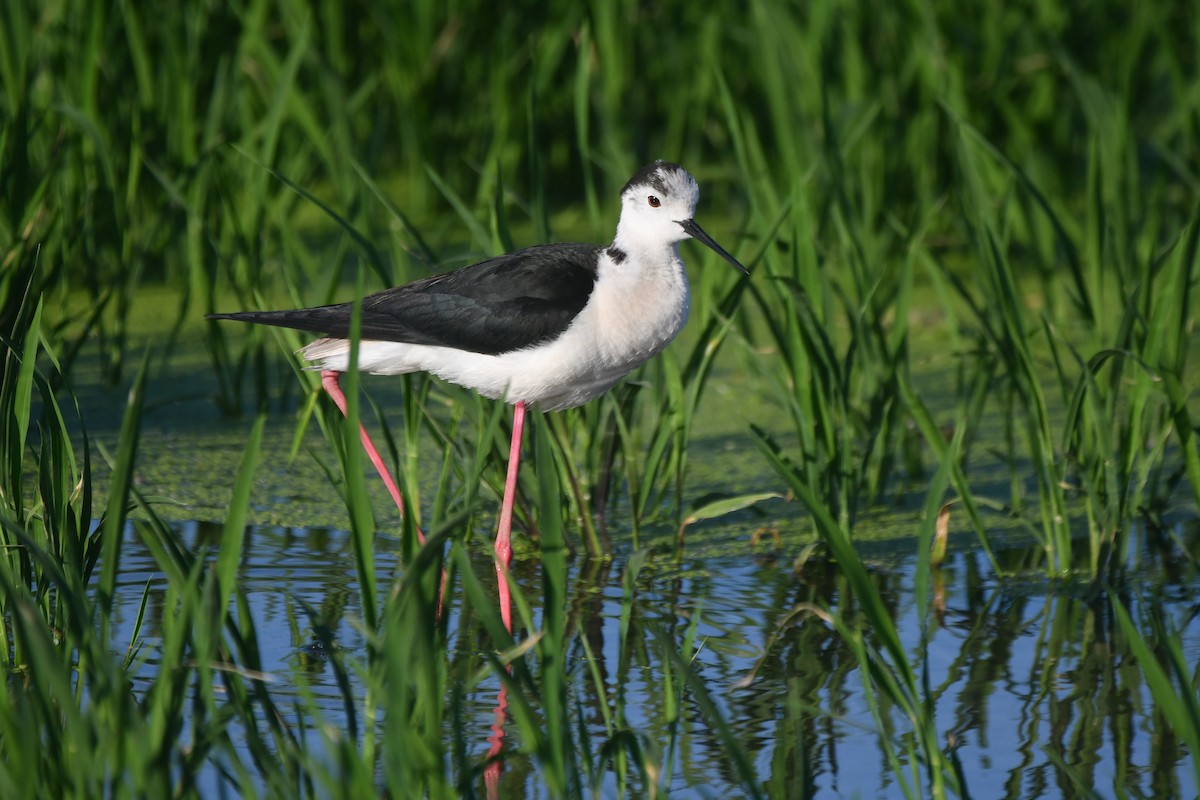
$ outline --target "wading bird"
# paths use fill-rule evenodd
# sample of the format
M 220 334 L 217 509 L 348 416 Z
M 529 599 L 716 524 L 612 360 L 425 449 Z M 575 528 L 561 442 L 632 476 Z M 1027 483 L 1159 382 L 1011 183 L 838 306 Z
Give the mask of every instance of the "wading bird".
M 689 286 L 677 244 L 688 237 L 699 240 L 747 275 L 748 270 L 704 232 L 693 218 L 700 191 L 693 176 L 677 164 L 657 160 L 635 173 L 621 191 L 621 211 L 614 240 L 608 247 L 569 242 L 534 246 L 364 297 L 361 301 L 361 328 L 357 370 L 374 374 L 393 375 L 423 371 L 515 406 L 506 482 L 495 543 L 501 617 L 509 631 L 513 630 L 507 573 L 511 558 L 511 525 L 525 415 L 528 405 L 547 411 L 576 407 L 601 394 L 664 348 L 683 327 L 689 311 Z M 350 366 L 350 331 L 354 302 L 306 309 L 213 314 L 208 317 L 286 327 L 325 334 L 298 352 L 322 373 L 322 385 L 344 415 L 347 403 L 338 379 Z M 359 430 L 363 446 L 403 514 L 400 491 L 365 429 Z

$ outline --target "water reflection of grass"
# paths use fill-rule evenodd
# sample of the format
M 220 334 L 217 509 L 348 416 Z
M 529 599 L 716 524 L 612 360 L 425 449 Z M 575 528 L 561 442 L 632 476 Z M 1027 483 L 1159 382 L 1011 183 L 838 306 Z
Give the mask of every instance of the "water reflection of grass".
M 7 345 L 3 378 L 2 589 L 9 691 L 0 694 L 0 795 L 188 794 L 203 774 L 238 792 L 454 796 L 485 791 L 502 761 L 474 756 L 460 717 L 466 696 L 483 682 L 502 691 L 508 723 L 500 754 L 519 748 L 549 795 L 658 794 L 689 769 L 676 745 L 698 723 L 710 729 L 720 770 L 741 793 L 787 796 L 814 762 L 786 747 L 768 778 L 733 731 L 723 701 L 693 666 L 697 624 L 622 625 L 616 670 L 651 662 L 664 703 L 644 726 L 632 724 L 619 684 L 591 678 L 606 738 L 595 742 L 565 656 L 591 642 L 566 611 L 566 543 L 602 554 L 608 515 L 640 545 L 778 488 L 742 486 L 698 509 L 683 503 L 696 455 L 688 446 L 719 355 L 786 420 L 749 432 L 834 559 L 839 590 L 812 601 L 849 649 L 874 698 L 882 752 L 905 793 L 942 796 L 972 789 L 953 750 L 923 649 L 941 620 L 939 561 L 929 557 L 939 512 L 976 537 L 998 575 L 1035 572 L 1079 585 L 1120 624 L 1103 628 L 1167 712 L 1154 723 L 1196 753 L 1195 676 L 1180 657 L 1178 630 L 1129 602 L 1107 606 L 1105 590 L 1159 577 L 1183 548 L 1148 548 L 1200 499 L 1191 352 L 1200 237 L 1193 146 L 1195 28 L 1175 10 L 1102 5 L 1086 13 L 1043 5 L 1027 20 L 1001 4 L 861 10 L 838 5 L 510 6 L 501 15 L 426 4 L 345 8 L 335 2 L 169 7 L 147 14 L 129 4 L 20 3 L 0 10 L 0 322 Z M 689 250 L 694 292 L 689 336 L 603 401 L 534 422 L 520 516 L 543 557 L 542 603 L 519 605 L 530 638 L 509 640 L 466 556 L 475 539 L 488 537 L 506 438 L 500 408 L 417 376 L 404 381 L 400 411 L 362 408 L 379 419 L 429 545 L 405 530 L 403 575 L 377 574 L 374 521 L 355 440 L 294 361 L 295 334 L 203 327 L 217 409 L 233 414 L 299 401 L 294 450 L 314 421 L 328 444 L 320 462 L 347 509 L 366 645 L 363 658 L 329 657 L 342 682 L 348 730 L 291 724 L 261 672 L 261 654 L 237 568 L 264 423 L 256 422 L 213 553 L 185 552 L 142 493 L 134 465 L 156 443 L 138 439 L 146 394 L 193 321 L 221 301 L 243 306 L 326 303 L 348 282 L 374 288 L 569 230 L 591 240 L 608 236 L 616 188 L 639 162 L 665 154 L 699 172 L 709 213 L 723 213 L 754 279 L 744 284 Z M 917 646 L 907 647 L 855 540 L 869 511 L 918 485 Z M 147 668 L 139 640 L 115 642 L 110 624 L 124 531 L 131 523 L 167 579 L 167 607 L 150 690 L 129 692 L 131 672 Z M 117 385 L 137 374 L 115 450 L 69 435 L 89 420 L 69 394 L 82 353 L 99 353 L 100 379 Z M 932 329 L 953 365 L 943 386 L 913 381 L 915 323 Z M 447 659 L 448 621 L 433 612 L 443 567 L 458 609 L 457 635 L 475 634 L 474 658 Z M 166 285 L 156 348 L 138 368 L 139 298 Z M 806 687 L 783 703 L 779 741 L 813 723 Z M 1012 565 L 994 538 L 1016 520 L 1041 546 Z M 1091 785 L 1064 744 L 1058 782 Z M 982 461 L 1004 465 L 1004 485 L 978 479 Z M 638 557 L 623 588 L 633 616 Z M 91 506 L 100 461 L 113 476 Z M 302 695 L 293 720 L 320 717 Z M 1047 626 L 1047 662 L 1056 659 L 1054 625 Z M 998 437 L 982 427 L 997 412 L 1004 423 Z M 365 698 L 349 691 L 351 671 L 363 681 Z M 913 297 L 938 296 L 933 313 Z

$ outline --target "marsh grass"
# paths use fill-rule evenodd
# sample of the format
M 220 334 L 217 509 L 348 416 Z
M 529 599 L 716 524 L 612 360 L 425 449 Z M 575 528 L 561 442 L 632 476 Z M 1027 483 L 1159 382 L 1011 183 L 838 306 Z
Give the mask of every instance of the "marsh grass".
M 7 691 L 0 694 L 0 795 L 188 795 L 203 775 L 235 794 L 477 796 L 517 749 L 552 796 L 667 794 L 683 778 L 678 745 L 694 717 L 716 732 L 723 770 L 746 795 L 786 796 L 787 782 L 761 776 L 724 718 L 715 692 L 692 667 L 699 613 L 683 629 L 659 628 L 649 649 L 628 634 L 635 581 L 663 530 L 683 553 L 690 527 L 778 494 L 779 486 L 739 486 L 689 507 L 689 441 L 716 376 L 734 374 L 780 409 L 777 420 L 752 420 L 749 434 L 836 564 L 845 593 L 815 607 L 851 647 L 873 698 L 881 751 L 908 795 L 949 796 L 969 790 L 952 748 L 944 748 L 923 653 L 906 653 L 854 547 L 857 524 L 882 503 L 919 504 L 917 591 L 922 626 L 938 618 L 939 561 L 929 553 L 939 522 L 971 529 L 998 574 L 1026 569 L 1118 587 L 1138 565 L 1136 530 L 1165 527 L 1200 504 L 1193 341 L 1200 251 L 1195 28 L 1183 7 L 1043 4 L 1022 14 L 999 2 L 870 8 L 834 3 L 507 5 L 503 15 L 454 5 L 249 0 L 222 7 L 15 1 L 0 7 L 0 326 L 5 338 L 0 394 L 0 566 Z M 377 401 L 348 374 L 349 424 L 321 398 L 318 379 L 295 359 L 299 335 L 195 322 L 209 311 L 332 303 L 535 241 L 608 238 L 615 192 L 636 166 L 661 155 L 688 165 L 703 184 L 706 226 L 755 273 L 741 280 L 708 254 L 685 251 L 692 277 L 692 322 L 680 342 L 603 399 L 567 413 L 530 418 L 517 513 L 524 548 L 541 554 L 543 598 L 530 599 L 514 584 L 520 627 L 515 640 L 499 624 L 491 573 L 475 574 L 469 553 L 490 543 L 509 436 L 507 408 L 417 375 L 402 378 L 398 408 Z M 365 653 L 330 655 L 349 727 L 332 729 L 302 686 L 293 710 L 276 706 L 237 573 L 264 415 L 297 412 L 292 457 L 317 458 L 342 497 L 350 524 Z M 254 414 L 217 549 L 186 553 L 135 482 L 145 389 L 172 354 L 199 337 L 210 356 L 214 402 L 228 415 Z M 622 546 L 608 528 L 630 532 L 617 673 L 653 660 L 665 703 L 660 720 L 635 730 L 620 687 L 607 683 L 564 601 L 569 553 L 601 557 Z M 124 534 L 133 530 L 167 578 L 169 615 L 151 668 L 141 638 L 115 642 L 110 622 Z M 1175 632 L 1114 612 L 1156 699 L 1173 707 L 1162 723 L 1194 752 L 1200 740 Z M 402 575 L 380 574 L 371 486 L 355 431 L 360 417 L 378 434 L 408 502 L 401 533 Z M 70 390 L 80 359 L 95 360 L 102 381 L 132 388 L 114 451 L 98 447 Z M 498 749 L 481 760 L 466 739 L 465 704 L 483 685 L 499 694 Z M 172 318 L 149 352 L 131 332 L 141 291 L 174 287 Z M 991 542 L 997 519 L 1014 519 L 1042 548 L 1038 563 L 1008 564 Z M 570 689 L 584 668 L 601 703 L 603 742 Z M 917 350 L 931 339 L 949 378 L 933 388 L 920 381 Z M 804 700 L 789 694 L 780 736 L 804 724 Z M 486 641 L 466 658 L 446 655 L 451 636 Z M 987 459 L 1003 465 L 1003 487 L 975 477 Z M 808 754 L 784 747 L 777 757 L 805 773 Z M 327 446 L 301 453 L 314 422 Z M 149 671 L 148 690 L 132 692 L 131 676 Z M 443 572 L 450 610 L 436 614 Z

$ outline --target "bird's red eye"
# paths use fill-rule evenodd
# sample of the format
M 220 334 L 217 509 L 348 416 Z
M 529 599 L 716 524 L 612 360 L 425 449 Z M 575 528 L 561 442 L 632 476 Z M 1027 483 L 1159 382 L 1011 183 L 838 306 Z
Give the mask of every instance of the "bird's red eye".
M 650 206 L 656 208 L 660 207 L 661 203 L 658 197 L 650 194 L 647 199 Z

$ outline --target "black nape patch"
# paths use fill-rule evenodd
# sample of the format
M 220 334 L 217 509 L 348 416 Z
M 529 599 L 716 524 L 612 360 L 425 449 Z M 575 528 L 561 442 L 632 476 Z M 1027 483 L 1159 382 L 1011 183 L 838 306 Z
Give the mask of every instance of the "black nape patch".
M 660 169 L 668 172 L 673 171 L 684 171 L 680 165 L 662 160 L 658 160 L 644 167 L 634 174 L 621 191 L 622 196 L 633 186 L 641 184 L 648 184 L 661 194 L 667 194 L 666 186 L 659 174 Z

